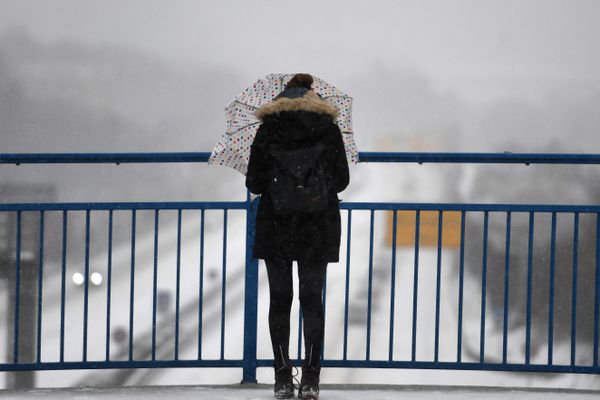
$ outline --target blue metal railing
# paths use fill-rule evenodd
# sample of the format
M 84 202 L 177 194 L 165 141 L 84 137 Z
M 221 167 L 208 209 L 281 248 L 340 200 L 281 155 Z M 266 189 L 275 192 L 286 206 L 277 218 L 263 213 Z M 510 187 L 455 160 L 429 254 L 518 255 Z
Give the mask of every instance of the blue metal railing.
M 600 154 L 537 153 L 514 153 L 510 152 L 496 153 L 428 153 L 402 152 L 359 152 L 359 162 L 423 163 L 480 163 L 489 164 L 498 163 L 521 164 L 600 164 Z M 147 152 L 145 153 L 37 153 L 15 154 L 0 154 L 0 164 L 79 163 L 170 163 L 193 162 L 207 162 L 211 153 L 207 152 L 177 152 L 165 153 Z
M 345 247 L 342 304 L 338 307 L 343 319 L 337 328 L 343 329 L 339 358 L 324 356 L 322 364 L 327 367 L 402 368 L 599 373 L 598 359 L 600 299 L 600 205 L 484 204 L 366 202 L 341 202 L 340 206 L 345 220 Z M 259 290 L 258 261 L 251 256 L 257 202 L 248 197 L 244 202 L 147 202 L 39 203 L 0 204 L 0 214 L 14 215 L 14 250 L 2 256 L 3 267 L 10 271 L 9 284 L 12 289 L 12 345 L 10 361 L 0 363 L 0 371 L 106 368 L 201 367 L 238 367 L 243 369 L 243 382 L 256 382 L 256 367 L 272 366 L 272 359 L 257 357 L 257 327 Z M 360 162 L 440 163 L 600 164 L 600 155 L 585 154 L 439 153 L 360 153 Z M 227 301 L 233 279 L 228 279 L 228 214 L 236 209 L 245 213 L 245 250 L 243 272 L 243 350 L 237 357 L 226 357 Z M 75 360 L 64 357 L 68 349 L 66 311 L 73 300 L 67 293 L 69 217 L 77 212 L 84 212 L 83 313 L 81 320 L 81 357 Z M 207 210 L 222 212 L 222 232 L 221 281 L 213 292 L 218 301 L 219 340 L 217 358 L 205 357 L 202 333 L 208 329 L 205 319 L 205 259 L 214 249 L 206 249 L 205 224 Z M 116 212 L 129 214 L 130 246 L 128 302 L 120 305 L 128 310 L 125 357 L 115 356 L 111 344 L 111 331 L 115 308 L 113 288 L 115 284 L 113 254 Z M 368 259 L 360 267 L 366 274 L 366 286 L 363 358 L 349 355 L 351 295 L 353 240 L 353 215 L 368 213 Z M 92 217 L 106 212 L 107 236 L 107 274 L 105 304 L 105 329 L 100 343 L 90 342 L 90 315 L 90 252 Z M 207 162 L 210 153 L 148 153 L 58 154 L 0 154 L 0 164 L 51 163 L 154 163 Z M 443 248 L 445 217 L 451 213 L 460 214 L 459 243 L 455 265 L 458 276 L 455 350 L 451 361 L 441 339 L 449 333 L 442 330 L 443 278 L 447 253 Z M 137 216 L 141 211 L 153 211 L 153 218 L 150 303 L 152 307 L 150 332 L 141 338 L 135 338 L 136 292 L 144 288 L 135 285 L 139 265 L 136 259 Z M 374 234 L 377 217 L 390 214 L 392 245 L 390 250 L 387 346 L 374 339 L 375 298 L 380 291 L 374 290 L 374 275 L 383 269 L 375 260 Z M 175 278 L 175 304 L 172 319 L 158 320 L 158 259 L 160 215 L 176 211 Z M 44 300 L 44 286 L 48 269 L 44 264 L 47 233 L 60 237 L 60 284 L 58 288 L 60 326 L 57 357 L 43 356 L 45 314 L 52 311 Z M 24 283 L 36 287 L 33 313 L 36 329 L 33 359 L 23 359 L 25 336 L 20 328 L 26 313 L 22 309 L 26 293 L 22 274 L 34 266 L 22 256 L 24 217 L 37 214 L 37 278 Z M 199 212 L 198 265 L 198 290 L 195 305 L 181 304 L 182 268 L 182 212 Z M 397 245 L 398 215 L 402 212 L 414 216 L 411 262 L 410 304 L 401 309 L 398 297 L 401 272 Z M 524 352 L 522 362 L 510 356 L 512 283 L 518 274 L 524 275 Z M 572 217 L 569 304 L 565 305 L 563 297 L 557 298 L 556 270 L 566 268 L 557 257 L 557 249 L 566 240 L 557 234 L 560 218 Z M 434 298 L 423 300 L 422 282 L 428 275 L 427 253 L 421 243 L 424 216 L 434 212 L 437 244 L 432 251 Z M 487 296 L 501 284 L 500 353 L 490 355 L 487 340 L 490 333 L 488 309 L 494 299 Z M 557 310 L 570 309 L 568 363 L 557 363 L 554 351 L 559 342 L 555 337 Z M 590 297 L 581 299 L 579 278 L 584 272 L 580 237 L 594 245 L 593 273 L 594 279 Z M 433 303 L 432 351 L 427 358 L 420 355 L 424 334 L 419 328 L 421 310 Z M 183 313 L 187 322 L 194 313 L 197 354 L 191 358 L 181 356 Z M 526 216 L 526 253 L 521 266 L 514 257 L 515 219 L 518 215 Z M 547 247 L 548 259 L 536 256 L 536 219 L 550 218 L 550 239 Z M 479 318 L 476 338 L 479 345 L 474 349 L 466 335 L 474 335 L 466 326 L 465 298 L 471 303 L 479 302 Z M 170 323 L 173 327 L 172 358 L 162 359 L 158 353 L 162 340 L 159 334 Z M 490 240 L 490 230 L 498 226 L 491 218 L 503 215 L 503 254 L 494 258 L 496 242 Z M 477 232 L 481 241 L 479 262 L 467 261 L 466 243 L 472 246 L 467 230 Z M 540 310 L 538 290 L 540 276 L 547 278 L 547 292 L 542 291 L 547 303 L 547 318 L 541 323 L 537 320 Z M 471 273 L 480 274 L 480 291 L 465 293 L 466 267 Z M 590 343 L 578 340 L 578 321 L 586 317 L 593 330 L 586 333 Z M 545 362 L 539 362 L 540 340 L 535 337 L 545 322 Z M 406 312 L 410 313 L 405 343 L 397 320 Z M 588 345 L 592 359 L 579 362 L 577 349 Z M 104 359 L 89 356 L 88 349 L 104 344 Z M 49 233 L 48 215 L 60 215 L 61 224 Z M 577 315 L 582 303 L 593 303 L 591 316 Z M 595 231 L 580 231 L 583 219 L 591 218 Z M 301 353 L 301 318 L 299 314 L 297 363 Z M 490 281 L 490 275 L 499 268 L 500 281 Z M 404 358 L 399 355 L 402 345 L 409 349 Z M 136 353 L 136 346 L 147 347 L 146 353 Z M 402 249 L 405 264 L 409 250 Z M 323 296 L 328 306 L 326 286 Z M 383 349 L 385 357 L 375 354 Z M 497 362 L 488 360 L 497 355 Z

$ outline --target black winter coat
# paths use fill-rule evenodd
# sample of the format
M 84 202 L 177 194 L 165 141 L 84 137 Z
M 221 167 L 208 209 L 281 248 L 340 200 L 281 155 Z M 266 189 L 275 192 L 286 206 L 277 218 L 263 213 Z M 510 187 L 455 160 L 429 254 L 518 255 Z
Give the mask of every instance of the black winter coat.
M 333 119 L 337 114 L 335 107 L 316 103 L 325 101 L 312 98 L 276 100 L 256 113 L 262 120 L 252 144 L 245 186 L 253 193 L 262 195 L 259 203 L 256 224 L 256 232 L 253 253 L 254 257 L 263 259 L 278 258 L 287 260 L 339 262 L 339 254 L 341 227 L 338 193 L 345 189 L 349 182 L 349 171 L 341 131 Z M 320 144 L 324 144 L 323 162 L 328 175 L 329 201 L 325 211 L 311 214 L 279 215 L 274 214 L 269 189 L 274 162 L 269 150 L 270 144 L 280 144 L 282 150 L 292 150 L 310 147 Z

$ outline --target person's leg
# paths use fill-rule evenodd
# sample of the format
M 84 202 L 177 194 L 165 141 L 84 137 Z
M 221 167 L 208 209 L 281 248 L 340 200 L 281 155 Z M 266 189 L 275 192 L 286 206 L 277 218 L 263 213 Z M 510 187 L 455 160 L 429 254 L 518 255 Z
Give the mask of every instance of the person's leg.
M 322 300 L 322 290 L 327 266 L 327 262 L 298 262 L 299 288 L 299 295 L 304 322 L 305 355 L 302 367 L 303 373 L 302 377 L 301 390 L 303 395 L 311 394 L 317 397 L 318 393 L 319 376 L 321 365 L 320 363 L 321 351 L 324 333 L 324 316 Z
M 273 350 L 274 358 L 275 380 L 275 395 L 279 398 L 285 398 L 293 396 L 292 371 L 288 353 L 290 329 L 290 313 L 293 297 L 293 287 L 292 262 L 276 259 L 265 260 L 269 284 L 270 297 L 269 316 L 269 327 Z
M 280 366 L 287 362 L 290 330 L 290 313 L 293 297 L 293 287 L 292 262 L 276 259 L 265 260 L 268 276 L 270 296 L 269 315 L 269 327 L 276 364 Z

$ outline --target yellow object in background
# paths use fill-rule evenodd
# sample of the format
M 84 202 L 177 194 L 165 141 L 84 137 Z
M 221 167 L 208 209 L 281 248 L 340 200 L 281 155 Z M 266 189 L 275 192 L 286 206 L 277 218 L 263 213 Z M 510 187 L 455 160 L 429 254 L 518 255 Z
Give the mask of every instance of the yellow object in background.
M 419 247 L 437 247 L 438 243 L 438 235 L 439 211 L 420 211 L 419 238 Z M 461 211 L 445 211 L 442 215 L 442 247 L 451 248 L 458 248 L 460 244 Z M 397 219 L 396 242 L 396 246 L 409 246 L 414 247 L 415 243 L 415 233 L 416 211 L 397 211 Z M 386 212 L 386 225 L 387 227 L 386 244 L 391 247 L 393 240 L 393 210 Z

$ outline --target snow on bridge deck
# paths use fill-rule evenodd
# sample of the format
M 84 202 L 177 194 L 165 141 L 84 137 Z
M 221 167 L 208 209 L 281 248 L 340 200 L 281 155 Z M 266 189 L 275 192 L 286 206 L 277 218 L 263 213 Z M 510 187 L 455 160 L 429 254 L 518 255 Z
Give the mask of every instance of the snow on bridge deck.
M 400 399 L 423 400 L 467 400 L 471 399 L 484 400 L 504 399 L 512 397 L 521 400 L 552 400 L 599 399 L 600 391 L 587 391 L 567 389 L 544 389 L 485 387 L 437 386 L 356 385 L 321 385 L 321 400 L 377 400 Z M 75 388 L 20 390 L 0 390 L 0 399 L 39 399 L 50 400 L 75 399 L 79 400 L 108 399 L 112 400 L 125 399 L 163 400 L 167 399 L 222 400 L 268 400 L 273 398 L 271 385 L 259 384 L 254 385 L 190 386 L 157 386 L 106 388 Z

